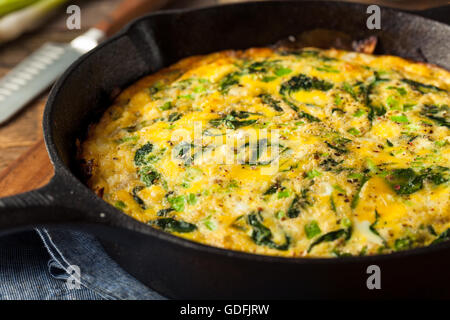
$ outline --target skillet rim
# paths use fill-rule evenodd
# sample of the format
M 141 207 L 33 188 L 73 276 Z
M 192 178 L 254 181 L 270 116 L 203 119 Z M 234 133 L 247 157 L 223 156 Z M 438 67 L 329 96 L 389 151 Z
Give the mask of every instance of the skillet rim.
M 88 201 L 96 202 L 103 206 L 107 214 L 111 215 L 110 220 L 126 220 L 113 223 L 111 227 L 118 227 L 127 231 L 136 232 L 146 236 L 153 236 L 159 239 L 184 248 L 200 251 L 206 254 L 213 254 L 233 258 L 271 263 L 309 264 L 313 265 L 332 264 L 348 264 L 382 262 L 392 260 L 430 254 L 450 249 L 450 240 L 437 244 L 384 254 L 361 256 L 337 257 L 292 257 L 258 254 L 217 247 L 197 242 L 174 235 L 152 227 L 134 219 L 100 198 L 80 180 L 64 162 L 58 153 L 54 138 L 52 123 L 54 104 L 60 90 L 64 87 L 67 80 L 76 69 L 87 59 L 98 51 L 102 50 L 114 42 L 132 33 L 134 28 L 139 25 L 142 21 L 162 16 L 173 17 L 203 11 L 213 10 L 223 7 L 243 6 L 256 7 L 263 5 L 274 5 L 287 6 L 302 3 L 294 0 L 282 1 L 260 1 L 214 5 L 197 8 L 186 8 L 157 11 L 138 18 L 129 23 L 117 33 L 100 44 L 94 49 L 78 58 L 60 77 L 51 89 L 43 114 L 43 132 L 46 148 L 55 171 L 54 177 L 65 180 L 71 179 L 74 189 L 78 189 Z M 408 16 L 420 21 L 442 25 L 450 30 L 450 26 L 441 22 L 426 18 L 419 15 L 391 8 L 379 6 L 384 10 L 396 15 L 400 14 Z M 341 5 L 345 7 L 365 7 L 365 4 L 355 3 L 339 2 L 335 0 L 329 1 L 301 1 L 305 3 L 316 5 Z M 64 183 L 63 188 L 67 188 L 68 181 L 57 181 L 56 183 Z

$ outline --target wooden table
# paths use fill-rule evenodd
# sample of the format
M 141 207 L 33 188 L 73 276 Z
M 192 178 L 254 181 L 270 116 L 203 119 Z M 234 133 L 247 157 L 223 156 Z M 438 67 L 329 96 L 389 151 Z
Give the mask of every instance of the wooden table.
M 47 41 L 68 42 L 98 22 L 122 0 L 77 0 L 70 3 L 80 5 L 82 13 L 82 30 L 69 31 L 66 27 L 66 16 L 64 8 L 49 21 L 46 26 L 31 34 L 22 37 L 15 41 L 0 47 L 0 78 L 18 63 Z M 42 137 L 41 119 L 47 95 L 45 92 L 41 97 L 37 99 L 27 108 L 16 116 L 7 124 L 0 128 L 0 172 L 13 162 L 32 145 Z M 419 9 L 425 3 L 430 6 L 449 2 L 446 0 L 429 0 L 425 1 L 415 0 L 400 1 L 384 0 L 346 0 L 371 3 L 394 4 L 404 4 L 413 9 Z M 201 6 L 222 3 L 238 2 L 243 0 L 174 0 L 172 8 Z

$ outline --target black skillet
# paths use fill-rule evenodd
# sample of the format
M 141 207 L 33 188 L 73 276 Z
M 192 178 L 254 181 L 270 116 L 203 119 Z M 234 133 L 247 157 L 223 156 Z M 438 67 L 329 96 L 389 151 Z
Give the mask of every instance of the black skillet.
M 74 228 L 95 234 L 108 252 L 120 265 L 139 280 L 166 296 L 176 298 L 293 298 L 450 297 L 450 242 L 434 246 L 380 256 L 327 259 L 284 258 L 256 255 L 215 248 L 188 241 L 152 228 L 125 215 L 99 198 L 78 179 L 75 141 L 86 128 L 111 102 L 110 94 L 118 88 L 123 88 L 141 77 L 171 64 L 184 57 L 227 49 L 238 49 L 271 44 L 290 35 L 317 28 L 323 28 L 341 31 L 357 39 L 376 34 L 379 38 L 378 53 L 392 54 L 436 64 L 450 70 L 450 26 L 420 17 L 388 9 L 382 9 L 381 31 L 366 29 L 366 6 L 354 4 L 329 2 L 262 2 L 184 11 L 175 11 L 150 15 L 137 20 L 116 36 L 74 63 L 53 88 L 45 110 L 43 126 L 46 144 L 55 169 L 55 176 L 49 184 L 41 189 L 13 197 L 0 199 L 0 232 L 4 234 L 18 230 L 39 226 L 63 228 Z M 381 290 L 368 290 L 366 283 L 369 275 L 366 270 L 372 264 L 381 268 Z

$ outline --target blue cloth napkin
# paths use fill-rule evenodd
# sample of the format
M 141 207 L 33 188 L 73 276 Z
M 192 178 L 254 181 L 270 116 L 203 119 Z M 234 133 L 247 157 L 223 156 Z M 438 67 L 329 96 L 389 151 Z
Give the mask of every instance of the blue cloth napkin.
M 148 300 L 163 299 L 165 298 L 142 284 L 117 265 L 105 252 L 98 241 L 91 235 L 79 232 L 41 229 L 35 231 L 0 238 L 0 300 L 7 300 L 102 300 L 127 300 Z

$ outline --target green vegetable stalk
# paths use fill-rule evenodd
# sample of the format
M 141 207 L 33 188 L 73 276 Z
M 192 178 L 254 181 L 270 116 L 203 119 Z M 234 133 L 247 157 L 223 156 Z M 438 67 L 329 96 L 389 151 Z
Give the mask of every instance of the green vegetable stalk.
M 31 5 L 40 0 L 0 0 L 0 17 L 2 17 L 10 13 L 21 9 Z
M 67 2 L 67 0 L 0 0 L 0 43 L 6 42 L 14 39 L 18 37 L 22 34 L 33 29 L 43 22 L 50 14 L 52 12 L 62 4 Z

